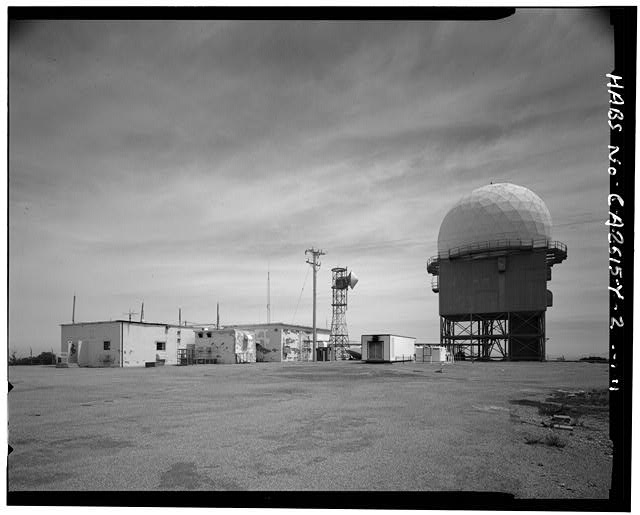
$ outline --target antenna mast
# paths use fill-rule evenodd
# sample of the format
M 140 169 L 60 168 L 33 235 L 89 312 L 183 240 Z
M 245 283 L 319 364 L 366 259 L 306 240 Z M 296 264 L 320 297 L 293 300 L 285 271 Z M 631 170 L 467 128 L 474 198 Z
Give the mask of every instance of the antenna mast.
M 134 315 L 136 315 L 139 313 L 132 311 L 134 310 L 128 309 L 130 310 L 126 313 L 123 313 L 129 316 L 129 322 L 133 321 L 132 320 L 132 316 Z
M 270 272 L 268 268 L 267 281 L 267 324 L 271 324 L 271 313 L 270 294 Z
M 313 272 L 313 331 L 312 354 L 312 361 L 316 361 L 317 334 L 316 323 L 316 290 L 317 278 L 316 280 L 317 271 L 321 265 L 319 257 L 326 254 L 323 250 L 313 248 L 305 250 L 305 255 L 311 254 L 311 262 L 308 258 L 305 262 L 312 266 Z

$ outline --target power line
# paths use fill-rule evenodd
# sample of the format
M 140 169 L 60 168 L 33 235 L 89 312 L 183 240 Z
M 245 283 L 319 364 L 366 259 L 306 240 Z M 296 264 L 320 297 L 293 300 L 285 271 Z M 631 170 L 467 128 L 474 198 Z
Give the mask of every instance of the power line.
M 297 312 L 302 296 L 306 283 L 309 274 L 310 268 L 307 270 L 299 298 L 297 302 L 297 303 L 294 314 L 292 318 L 292 322 L 291 322 L 293 325 Z

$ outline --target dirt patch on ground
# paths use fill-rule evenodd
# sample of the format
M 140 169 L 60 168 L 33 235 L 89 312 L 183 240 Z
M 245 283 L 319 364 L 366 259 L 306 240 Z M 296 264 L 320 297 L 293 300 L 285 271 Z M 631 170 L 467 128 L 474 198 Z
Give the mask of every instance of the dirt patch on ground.
M 609 411 L 609 392 L 605 389 L 595 389 L 588 391 L 581 390 L 572 392 L 561 390 L 557 390 L 544 400 L 528 399 L 520 399 L 509 401 L 513 404 L 536 407 L 539 414 L 543 416 L 566 415 L 571 417 L 576 420 L 584 416 L 608 419 Z
M 220 476 L 220 471 L 207 472 L 200 470 L 195 462 L 177 462 L 161 474 L 158 489 L 163 490 L 196 490 L 203 489 L 224 491 L 229 490 L 243 490 L 237 483 Z M 205 467 L 205 469 L 220 469 L 215 466 L 213 467 Z
M 602 466 L 609 470 L 612 458 L 612 444 L 609 438 L 608 417 L 609 394 L 605 388 L 587 390 L 555 390 L 542 399 L 534 398 L 511 399 L 510 404 L 519 407 L 511 412 L 511 422 L 515 424 L 525 446 L 530 448 L 530 453 L 536 457 L 537 465 L 530 477 L 530 485 L 533 490 L 547 488 L 550 479 L 557 498 L 575 495 L 588 498 L 601 496 L 603 491 L 596 478 L 602 476 Z

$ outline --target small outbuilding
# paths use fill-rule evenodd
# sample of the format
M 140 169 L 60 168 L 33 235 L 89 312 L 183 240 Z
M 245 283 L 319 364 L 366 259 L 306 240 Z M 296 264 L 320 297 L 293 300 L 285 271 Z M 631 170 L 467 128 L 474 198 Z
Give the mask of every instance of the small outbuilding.
M 415 347 L 416 339 L 412 337 L 407 337 L 388 334 L 372 334 L 361 336 L 361 344 L 362 360 L 368 362 L 392 362 L 413 361 L 415 356 Z
M 437 345 L 426 345 L 422 346 L 416 346 L 415 351 L 415 358 L 416 362 L 442 363 L 448 361 L 450 357 L 445 347 Z

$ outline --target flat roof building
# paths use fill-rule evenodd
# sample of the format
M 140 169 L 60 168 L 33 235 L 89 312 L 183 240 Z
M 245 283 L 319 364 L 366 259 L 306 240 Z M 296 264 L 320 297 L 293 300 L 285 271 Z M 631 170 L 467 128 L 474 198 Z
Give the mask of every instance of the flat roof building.
M 389 334 L 367 334 L 361 336 L 361 360 L 368 362 L 396 362 L 413 361 L 415 358 L 415 347 L 416 339 L 412 337 L 407 337 Z
M 68 356 L 68 364 L 86 367 L 136 367 L 206 363 L 217 364 L 263 362 L 313 361 L 312 351 L 313 329 L 306 326 L 282 323 L 229 325 L 219 329 L 212 325 L 181 325 L 121 320 L 61 324 L 61 354 Z M 328 346 L 330 330 L 317 328 L 318 355 L 324 356 L 323 350 Z
M 271 323 L 269 324 L 246 324 L 227 326 L 225 328 L 234 328 L 254 331 L 256 346 L 256 361 L 267 362 L 314 361 L 312 354 L 313 334 L 313 328 L 307 326 L 279 323 Z M 326 349 L 329 342 L 330 330 L 316 328 L 317 344 L 319 349 Z M 324 355 L 323 351 L 318 351 L 319 355 Z
M 169 324 L 120 320 L 108 321 L 86 322 L 61 324 L 61 353 L 68 353 L 68 364 L 86 367 L 124 367 L 174 365 L 178 363 L 178 350 L 194 342 L 194 332 L 191 327 Z

